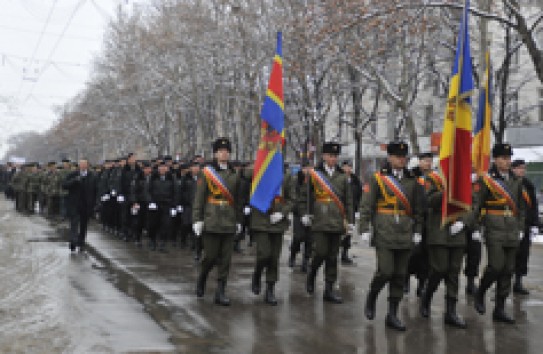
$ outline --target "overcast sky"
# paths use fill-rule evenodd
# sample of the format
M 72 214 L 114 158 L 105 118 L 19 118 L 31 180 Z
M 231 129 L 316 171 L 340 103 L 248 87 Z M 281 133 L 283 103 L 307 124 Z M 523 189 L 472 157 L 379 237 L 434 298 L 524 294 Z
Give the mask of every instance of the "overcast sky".
M 113 16 L 118 5 L 129 6 L 135 0 L 0 0 L 0 157 L 7 151 L 7 138 L 11 135 L 30 130 L 41 132 L 49 128 L 57 120 L 53 108 L 62 104 L 82 90 L 90 74 L 92 59 L 101 52 L 103 34 L 110 17 Z

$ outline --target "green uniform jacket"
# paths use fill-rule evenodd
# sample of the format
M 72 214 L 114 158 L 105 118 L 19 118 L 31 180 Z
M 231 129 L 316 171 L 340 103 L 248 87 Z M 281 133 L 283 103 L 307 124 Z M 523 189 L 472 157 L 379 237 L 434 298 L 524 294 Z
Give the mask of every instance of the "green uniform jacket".
M 22 191 L 23 189 L 22 182 L 23 182 L 22 178 L 24 174 L 24 172 L 20 170 L 21 171 L 17 171 L 12 178 L 11 183 L 11 187 L 12 187 L 14 191 Z
M 57 171 L 57 179 L 56 181 L 57 185 L 56 187 L 59 192 L 59 196 L 63 197 L 68 195 L 68 190 L 64 189 L 62 185 L 67 176 L 71 171 L 70 169 L 62 168 L 63 169 Z
M 430 246 L 464 247 L 466 243 L 466 228 L 454 235 L 450 235 L 450 224 L 447 224 L 442 227 L 442 206 L 443 188 L 442 181 L 435 171 L 425 177 L 426 200 L 428 209 L 426 219 L 426 226 L 427 234 L 426 243 Z M 461 219 L 458 221 L 463 221 L 465 225 L 467 220 Z
M 236 224 L 241 224 L 243 216 L 242 211 L 243 205 L 242 201 L 242 196 L 239 195 L 240 191 L 240 175 L 231 167 L 225 170 L 221 170 L 217 164 L 213 163 L 211 166 L 216 170 L 221 177 L 234 198 L 234 205 L 218 205 L 208 202 L 208 198 L 213 198 L 213 191 L 210 191 L 205 175 L 201 171 L 198 177 L 193 209 L 192 218 L 193 222 L 204 221 L 204 232 L 213 233 L 235 234 L 236 230 Z M 226 200 L 219 194 L 214 197 L 216 199 Z
M 312 220 L 311 229 L 314 232 L 339 233 L 344 234 L 346 231 L 346 224 L 354 224 L 354 217 L 352 191 L 347 175 L 338 167 L 336 166 L 335 170 L 331 177 L 327 173 L 322 163 L 314 170 L 321 172 L 332 186 L 337 195 L 344 205 L 345 215 L 343 215 L 340 209 L 335 202 L 322 202 L 318 200 L 317 195 L 323 192 L 318 183 L 314 182 L 312 177 L 307 177 L 300 190 L 300 201 L 298 205 L 301 215 L 305 215 L 307 211 L 313 216 Z
M 489 215 L 482 211 L 487 208 L 504 210 L 507 208 L 505 204 L 497 202 L 496 196 L 490 190 L 482 177 L 478 180 L 473 202 L 472 221 L 475 230 L 482 228 L 482 232 L 487 244 L 497 243 L 507 247 L 517 247 L 519 243 L 519 233 L 524 230 L 525 214 L 525 203 L 522 197 L 522 179 L 515 177 L 511 172 L 507 181 L 505 181 L 494 166 L 490 169 L 488 176 L 494 179 L 498 179 L 507 186 L 507 189 L 511 195 L 513 201 L 516 203 L 518 211 L 516 215 L 509 217 L 498 215 Z
M 420 192 L 421 190 L 416 178 L 409 170 L 403 169 L 403 177 L 400 183 L 411 207 L 412 215 L 403 215 L 383 214 L 377 212 L 378 204 L 384 203 L 385 199 L 374 174 L 369 181 L 369 192 L 361 198 L 360 207 L 360 232 L 367 232 L 371 224 L 373 230 L 372 245 L 378 248 L 397 249 L 410 249 L 412 245 L 413 233 L 421 233 L 423 218 L 423 205 L 424 197 Z M 381 174 L 391 176 L 393 171 L 387 163 L 380 171 Z M 401 213 L 405 213 L 405 209 L 402 203 L 398 202 L 396 207 Z M 385 191 L 390 196 L 394 196 L 394 192 L 385 185 Z M 393 204 L 386 208 L 394 209 Z
M 275 233 L 284 233 L 288 228 L 290 223 L 289 222 L 288 216 L 292 210 L 295 200 L 295 193 L 293 180 L 294 180 L 290 174 L 286 173 L 283 180 L 283 186 L 281 189 L 281 202 L 273 201 L 270 209 L 267 213 L 263 213 L 256 208 L 252 208 L 250 224 L 250 229 L 256 231 Z M 275 224 L 271 224 L 270 219 L 270 215 L 276 212 L 279 212 L 283 214 L 283 219 L 279 222 Z

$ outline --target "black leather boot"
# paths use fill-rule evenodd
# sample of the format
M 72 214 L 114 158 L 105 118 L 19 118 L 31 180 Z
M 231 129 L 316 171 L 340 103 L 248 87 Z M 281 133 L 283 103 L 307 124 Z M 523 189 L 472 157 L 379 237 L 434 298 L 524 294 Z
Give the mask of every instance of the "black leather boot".
M 523 295 L 528 295 L 531 293 L 523 286 L 522 281 L 522 276 L 516 274 L 515 281 L 513 288 L 513 292 L 516 294 Z
M 295 264 L 296 253 L 295 253 L 291 251 L 290 253 L 289 262 L 288 260 L 288 265 L 291 269 L 292 268 L 296 265 Z
M 486 312 L 485 299 L 485 293 L 490 287 L 493 281 L 491 275 L 485 273 L 481 279 L 479 287 L 476 292 L 474 298 L 474 306 L 477 312 L 482 315 Z
M 515 320 L 505 313 L 505 300 L 507 300 L 503 297 L 497 297 L 496 299 L 496 303 L 495 308 L 493 312 L 493 320 L 497 322 L 507 323 L 510 324 L 514 324 Z
M 325 290 L 323 296 L 324 301 L 326 301 L 332 303 L 339 304 L 343 303 L 343 301 L 341 297 L 334 292 L 333 282 L 327 281 L 325 286 Z
M 267 282 L 267 287 L 265 297 L 265 301 L 266 303 L 274 306 L 278 304 L 277 300 L 274 293 L 274 288 L 275 282 Z
M 467 276 L 466 294 L 471 295 L 475 295 L 477 291 L 477 286 L 476 288 L 474 277 L 470 276 L 468 278 Z
M 256 295 L 259 295 L 261 291 L 261 279 L 262 267 L 257 261 L 257 265 L 255 267 L 252 277 L 251 288 L 252 292 Z
M 445 324 L 447 324 L 457 328 L 465 329 L 467 327 L 465 321 L 461 318 L 458 315 L 456 311 L 456 306 L 457 300 L 451 297 L 447 297 L 446 300 L 446 312 L 444 316 L 444 320 Z
M 215 297 L 215 304 L 223 306 L 228 306 L 230 305 L 230 301 L 228 297 L 226 296 L 225 291 L 226 283 L 223 279 L 218 281 L 218 286 L 217 291 Z
M 419 311 L 422 317 L 428 318 L 430 314 L 431 303 L 433 295 L 439 285 L 440 281 L 441 281 L 441 277 L 435 274 L 431 274 L 429 278 L 425 289 L 423 292 L 421 299 Z
M 346 265 L 350 265 L 354 264 L 354 261 L 348 255 L 348 250 L 347 248 L 343 248 L 342 252 L 341 259 L 342 264 Z
M 301 267 L 301 271 L 302 273 L 306 273 L 308 269 L 308 267 L 309 259 L 304 257 L 302 263 Z
M 399 305 L 399 300 L 394 299 L 390 299 L 389 302 L 389 308 L 385 323 L 387 327 L 400 331 L 405 331 L 406 329 L 405 325 L 401 322 L 397 316 L 397 313 Z
M 207 277 L 207 272 L 203 271 L 202 271 L 198 277 L 197 281 L 196 292 L 197 297 L 201 298 L 202 297 L 203 297 L 205 292 L 205 288 Z
M 375 316 L 376 310 L 376 302 L 378 294 L 377 292 L 373 291 L 370 289 L 366 298 L 365 307 L 365 315 L 368 320 L 373 320 Z
M 308 294 L 313 294 L 315 289 L 315 282 L 316 274 L 316 270 L 314 270 L 312 266 L 311 266 L 307 276 L 306 291 L 307 289 Z

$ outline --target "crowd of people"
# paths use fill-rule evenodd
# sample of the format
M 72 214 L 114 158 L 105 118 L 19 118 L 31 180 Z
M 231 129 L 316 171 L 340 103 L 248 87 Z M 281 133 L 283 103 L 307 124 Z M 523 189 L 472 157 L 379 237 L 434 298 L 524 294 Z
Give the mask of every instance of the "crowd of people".
M 433 154 L 428 152 L 418 155 L 419 166 L 407 170 L 408 143 L 398 141 L 388 143 L 386 164 L 371 176 L 363 188 L 349 161 L 339 162 L 341 145 L 329 141 L 322 146 L 322 161 L 314 166 L 306 159 L 294 173 L 285 164 L 282 187 L 266 212 L 250 206 L 252 170 L 251 163 L 230 162 L 231 142 L 224 137 L 213 142 L 213 161 L 206 161 L 199 155 L 187 161 L 175 161 L 170 155 L 151 160 L 140 160 L 133 154 L 91 166 L 87 160 L 50 162 L 43 166 L 36 163 L 0 165 L 0 186 L 8 199 L 14 200 L 16 210 L 23 214 L 41 214 L 55 222 L 70 221 L 70 251 L 84 251 L 87 225 L 90 219 L 95 218 L 106 232 L 138 247 L 163 252 L 176 248 L 189 248 L 200 263 L 195 295 L 203 298 L 209 273 L 216 266 L 218 285 L 214 300 L 217 305 L 230 305 L 226 289 L 232 253 L 240 250 L 240 243 L 249 235 L 249 245 L 256 244 L 256 257 L 250 291 L 260 295 L 262 276 L 265 272 L 264 302 L 277 306 L 274 286 L 279 277 L 279 261 L 285 234 L 292 225 L 293 234 L 288 261 L 289 267 L 296 267 L 297 254 L 302 253 L 301 271 L 307 273 L 306 292 L 314 294 L 317 273 L 324 264 L 324 300 L 331 303 L 344 302 L 335 286 L 338 276 L 338 263 L 354 264 L 348 254 L 357 219 L 361 237 L 376 249 L 377 267 L 366 298 L 365 315 L 370 321 L 375 317 L 377 297 L 386 284 L 389 288 L 387 326 L 402 331 L 407 329 L 398 316 L 398 308 L 404 294 L 408 292 L 410 275 L 416 275 L 421 317 L 429 317 L 432 296 L 442 280 L 446 287 L 445 324 L 466 329 L 466 324 L 456 311 L 459 289 L 459 277 L 465 260 L 464 273 L 467 278 L 466 295 L 474 296 L 475 310 L 485 314 L 485 293 L 493 284 L 497 284 L 496 306 L 492 315 L 495 321 L 510 323 L 515 322 L 505 311 L 505 300 L 511 291 L 511 277 L 515 275 L 513 290 L 516 294 L 529 295 L 521 280 L 526 275 L 531 237 L 538 233 L 539 221 L 535 188 L 525 176 L 526 164 L 521 160 L 511 161 L 512 149 L 509 144 L 496 144 L 493 149 L 493 164 L 488 174 L 473 177 L 473 205 L 470 212 L 463 214 L 443 225 L 441 217 L 444 184 L 442 176 L 432 168 Z M 488 263 L 477 287 L 483 240 L 486 245 Z

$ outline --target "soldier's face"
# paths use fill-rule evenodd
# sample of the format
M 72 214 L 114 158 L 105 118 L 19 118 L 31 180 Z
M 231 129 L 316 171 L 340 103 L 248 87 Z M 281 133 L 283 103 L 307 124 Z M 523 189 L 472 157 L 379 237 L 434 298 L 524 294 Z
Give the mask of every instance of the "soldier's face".
M 84 160 L 80 160 L 79 163 L 79 169 L 82 170 L 87 170 L 88 168 L 88 161 Z
M 230 157 L 230 153 L 228 149 L 222 148 L 220 149 L 218 149 L 215 154 L 216 159 L 220 162 L 226 162 L 228 161 Z
M 419 166 L 421 170 L 426 171 L 430 170 L 432 166 L 432 158 L 426 157 L 428 158 L 423 158 L 419 160 Z
M 191 166 L 190 170 L 192 175 L 197 175 L 200 171 L 200 166 L 198 165 L 195 165 Z
M 407 164 L 407 156 L 397 155 L 389 155 L 388 158 L 388 160 L 390 164 L 393 169 L 404 169 Z
M 336 154 L 323 153 L 323 159 L 326 164 L 330 167 L 336 166 L 338 159 L 338 155 Z
M 129 163 L 132 167 L 136 162 L 136 158 L 135 155 L 132 155 L 132 156 L 128 158 L 128 165 Z
M 343 165 L 343 170 L 346 174 L 350 174 L 352 171 L 352 167 L 349 165 Z
M 495 161 L 496 166 L 499 171 L 504 172 L 509 171 L 511 167 L 511 156 L 499 156 L 494 159 Z
M 144 167 L 144 169 L 143 170 L 145 175 L 147 175 L 151 174 L 152 170 L 152 168 L 150 167 Z
M 518 177 L 525 177 L 527 169 L 526 170 L 526 165 L 521 165 L 512 169 L 513 173 Z

